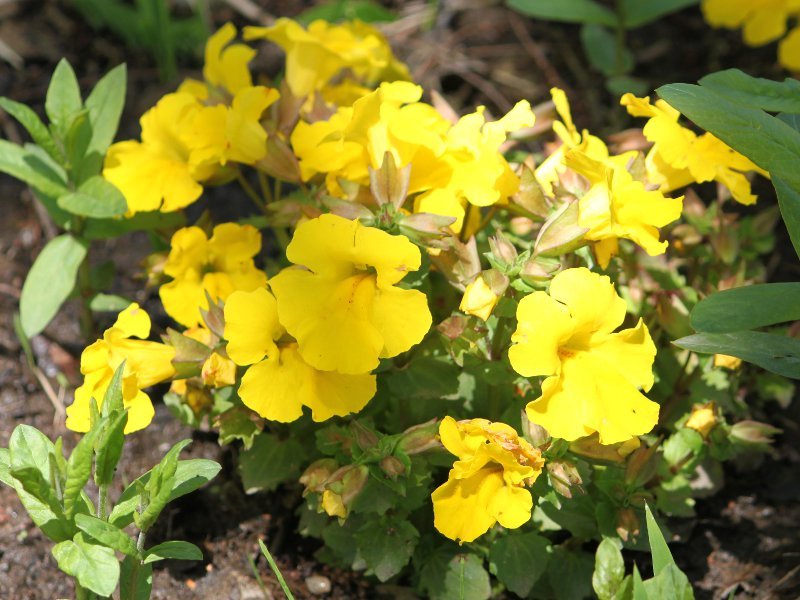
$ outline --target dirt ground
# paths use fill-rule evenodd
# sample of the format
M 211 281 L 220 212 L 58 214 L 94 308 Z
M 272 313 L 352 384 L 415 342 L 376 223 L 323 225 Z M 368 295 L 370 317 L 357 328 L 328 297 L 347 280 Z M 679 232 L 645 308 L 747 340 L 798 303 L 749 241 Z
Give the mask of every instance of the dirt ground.
M 396 587 L 378 587 L 352 573 L 334 570 L 313 560 L 318 544 L 293 534 L 295 521 L 287 492 L 245 496 L 236 476 L 234 448 L 220 449 L 213 434 L 187 430 L 159 404 L 153 425 L 129 439 L 122 477 L 129 481 L 153 465 L 171 443 L 187 436 L 195 439 L 186 454 L 211 458 L 223 463 L 223 471 L 213 485 L 169 506 L 151 540 L 170 538 L 191 540 L 204 550 L 203 563 L 158 563 L 153 585 L 155 598 L 282 598 L 282 594 L 258 550 L 257 538 L 268 543 L 297 598 L 350 598 L 409 597 Z M 395 2 L 403 17 L 386 30 L 419 83 L 444 93 L 456 109 L 482 102 L 497 114 L 524 97 L 537 104 L 547 100 L 549 87 L 557 85 L 570 93 L 577 123 L 602 133 L 626 123 L 602 85 L 602 78 L 587 67 L 579 49 L 577 28 L 529 22 L 490 0 L 443 0 L 438 15 L 431 17 L 429 2 Z M 796 402 L 787 412 L 756 416 L 783 429 L 775 454 L 747 472 L 729 471 L 722 493 L 697 503 L 697 519 L 669 524 L 680 538 L 672 550 L 694 584 L 698 598 L 800 599 L 800 410 Z M 62 372 L 73 386 L 80 382 L 77 358 L 80 354 L 77 307 L 69 305 L 32 345 L 41 371 L 36 376 L 27 365 L 12 325 L 24 277 L 38 251 L 55 231 L 26 188 L 0 174 L 0 443 L 4 447 L 15 425 L 27 422 L 73 446 L 76 437 L 64 429 L 60 414 L 72 391 L 60 386 L 55 375 Z M 138 116 L 174 84 L 161 84 L 149 58 L 129 51 L 110 32 L 94 32 L 64 1 L 8 0 L 0 3 L 0 37 L 24 59 L 19 70 L 0 60 L 0 93 L 41 110 L 49 75 L 61 55 L 69 58 L 86 88 L 109 68 L 125 60 L 130 75 L 123 135 L 135 136 Z M 736 34 L 710 31 L 695 10 L 689 10 L 633 34 L 630 45 L 644 59 L 639 74 L 652 80 L 654 86 L 673 81 L 694 81 L 707 72 L 731 66 L 748 66 L 755 75 L 782 77 L 774 64 L 774 49 L 744 50 Z M 0 599 L 70 598 L 73 591 L 50 554 L 51 543 L 34 528 L 12 490 L 0 486 Z M 114 291 L 147 304 L 148 296 L 134 277 L 150 247 L 145 237 L 133 236 L 99 245 L 97 261 L 113 260 L 119 274 Z M 305 7 L 299 0 L 245 2 L 232 0 L 216 4 L 211 16 L 215 25 L 231 19 L 242 25 L 252 18 L 266 22 L 271 16 L 292 15 Z M 0 116 L 1 136 L 18 142 L 22 132 L 5 116 Z M 261 59 L 265 68 L 276 68 L 280 55 Z M 260 588 L 247 558 L 252 558 L 266 588 Z M 51 389 L 43 393 L 42 379 Z

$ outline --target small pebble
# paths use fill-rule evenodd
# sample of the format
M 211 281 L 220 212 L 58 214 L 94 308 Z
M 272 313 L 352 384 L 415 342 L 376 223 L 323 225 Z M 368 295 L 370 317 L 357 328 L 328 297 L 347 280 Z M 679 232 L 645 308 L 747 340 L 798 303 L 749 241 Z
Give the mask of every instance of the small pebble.
M 331 582 L 327 577 L 318 575 L 313 575 L 306 578 L 305 581 L 306 586 L 311 594 L 318 595 L 323 595 L 329 593 L 331 590 Z

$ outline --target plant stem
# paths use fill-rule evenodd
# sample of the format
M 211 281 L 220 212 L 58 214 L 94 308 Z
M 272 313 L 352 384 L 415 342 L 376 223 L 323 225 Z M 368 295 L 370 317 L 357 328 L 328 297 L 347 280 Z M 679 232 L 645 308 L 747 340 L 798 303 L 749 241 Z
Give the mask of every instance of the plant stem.
M 265 544 L 260 540 L 258 540 L 260 548 L 275 576 L 285 595 L 288 600 L 294 600 L 294 597 L 280 571 L 271 554 Z
M 268 183 L 266 175 L 261 171 L 257 169 L 257 172 L 259 183 L 261 189 L 262 195 L 266 202 L 268 204 L 274 201 L 273 195 Z
M 99 492 L 98 500 L 97 505 L 97 514 L 98 518 L 102 520 L 106 520 L 107 516 L 108 485 L 109 484 L 102 484 L 98 486 Z
M 146 535 L 144 531 L 140 531 L 137 540 L 137 550 L 140 554 L 144 552 L 144 546 L 146 538 Z
M 626 30 L 624 25 L 625 17 L 625 13 L 623 4 L 623 0 L 616 0 L 616 12 L 617 18 L 615 48 L 615 75 L 620 76 L 626 73 L 625 63 L 626 37 Z
M 236 179 L 246 194 L 262 212 L 266 212 L 266 205 L 265 201 L 256 191 L 246 179 L 241 171 L 237 171 Z
M 89 252 L 79 267 L 77 282 L 78 292 L 81 304 L 80 327 L 81 333 L 85 340 L 90 343 L 95 336 L 95 326 L 92 311 L 90 306 L 91 286 L 89 257 Z

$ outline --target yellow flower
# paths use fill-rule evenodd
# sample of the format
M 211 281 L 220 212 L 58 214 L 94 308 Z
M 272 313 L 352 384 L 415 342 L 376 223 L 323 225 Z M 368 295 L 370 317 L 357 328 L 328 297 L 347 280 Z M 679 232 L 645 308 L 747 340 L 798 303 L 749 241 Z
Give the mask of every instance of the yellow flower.
M 186 93 L 173 93 L 165 96 L 151 109 L 144 114 L 140 121 L 142 132 L 141 141 L 124 141 L 111 145 L 105 160 L 103 176 L 120 190 L 126 198 L 130 216 L 137 212 L 160 210 L 164 212 L 176 211 L 194 202 L 203 193 L 201 182 L 211 177 L 215 170 L 214 166 L 206 166 L 201 169 L 193 169 L 189 164 L 190 149 L 181 139 L 182 131 L 201 106 L 195 97 Z
M 781 38 L 786 32 L 788 19 L 800 13 L 800 0 L 704 0 L 702 6 L 704 16 L 707 22 L 714 27 L 723 27 L 731 29 L 743 28 L 743 35 L 745 43 L 751 46 L 760 46 Z
M 685 427 L 692 429 L 700 433 L 703 439 L 707 439 L 710 432 L 716 425 L 718 421 L 716 414 L 715 404 L 712 402 L 707 404 L 693 406 L 689 419 L 685 422 Z
M 717 181 L 727 187 L 736 201 L 745 205 L 754 203 L 758 198 L 751 193 L 750 183 L 743 173 L 750 171 L 756 171 L 766 176 L 766 173 L 745 157 L 732 149 L 710 133 L 699 136 L 679 124 L 680 113 L 663 100 L 659 100 L 653 105 L 648 98 L 638 98 L 631 94 L 625 94 L 620 101 L 632 116 L 650 118 L 643 129 L 644 136 L 654 144 L 646 159 L 648 177 L 652 183 L 659 185 L 662 192 L 668 192 L 695 182 Z
M 545 428 L 552 436 L 570 441 L 598 432 L 600 444 L 614 444 L 648 432 L 657 424 L 659 406 L 645 397 L 638 389 L 649 390 L 654 381 L 652 367 L 656 351 L 648 330 L 640 318 L 636 327 L 612 333 L 625 319 L 626 303 L 617 294 L 609 278 L 591 272 L 585 268 L 566 269 L 552 279 L 549 294 L 536 291 L 522 299 L 517 310 L 518 326 L 513 335 L 509 356 L 513 369 L 525 377 L 545 376 L 540 397 L 527 405 L 526 412 L 531 421 Z
M 215 226 L 211 239 L 207 238 L 205 232 L 198 227 L 188 227 L 179 230 L 172 236 L 170 253 L 164 267 L 164 273 L 172 277 L 173 281 L 160 287 L 159 294 L 166 312 L 178 322 L 187 327 L 192 327 L 201 323 L 200 309 L 207 310 L 206 291 L 215 300 L 224 300 L 235 290 L 251 291 L 265 285 L 267 280 L 265 273 L 255 267 L 253 258 L 261 250 L 261 236 L 257 229 L 249 225 L 239 225 L 231 222 Z
M 396 287 L 406 274 L 419 268 L 422 260 L 419 249 L 403 236 L 396 236 L 329 213 L 299 225 L 286 251 L 289 261 L 302 267 L 289 267 L 271 279 L 270 286 L 276 296 L 280 322 L 298 342 L 297 352 L 310 365 L 321 370 L 352 374 L 366 373 L 377 367 L 381 358 L 389 358 L 404 352 L 421 341 L 430 328 L 432 319 L 425 294 L 419 291 Z
M 489 318 L 499 299 L 498 295 L 494 291 L 486 282 L 482 276 L 478 276 L 474 281 L 467 285 L 459 307 L 460 310 L 468 314 L 473 315 L 485 321 Z
M 530 520 L 533 500 L 526 486 L 532 485 L 545 465 L 540 451 L 518 436 L 514 429 L 504 423 L 493 423 L 483 419 L 457 422 L 450 416 L 443 418 L 439 431 L 442 443 L 447 450 L 458 457 L 449 474 L 448 481 L 433 491 L 434 525 L 445 537 L 462 542 L 472 542 L 496 523 L 510 529 L 518 528 Z
M 286 52 L 286 80 L 294 96 L 303 97 L 321 90 L 339 74 L 344 73 L 367 85 L 385 81 L 410 80 L 407 67 L 395 58 L 387 41 L 376 28 L 357 20 L 334 25 L 323 20 L 316 20 L 309 25 L 307 30 L 293 20 L 281 18 L 272 27 L 246 27 L 243 34 L 246 40 L 267 39 L 279 45 Z
M 226 358 L 216 352 L 212 352 L 203 365 L 201 371 L 202 382 L 205 386 L 217 388 L 234 385 L 236 380 L 236 366 L 234 362 L 228 358 Z
M 301 417 L 304 405 L 312 409 L 312 420 L 319 421 L 360 411 L 376 393 L 376 376 L 368 374 L 343 374 L 318 370 L 308 365 L 301 356 L 294 341 L 286 341 L 283 327 L 279 324 L 276 299 L 263 287 L 250 292 L 233 292 L 224 306 L 225 322 L 225 337 L 228 341 L 227 351 L 232 360 L 238 365 L 251 365 L 243 377 L 238 392 L 244 404 L 266 419 L 284 422 L 291 422 Z
M 583 152 L 581 147 L 568 152 L 565 162 L 567 166 L 587 179 L 592 187 L 580 198 L 578 206 L 578 225 L 588 230 L 585 234 L 585 239 L 595 242 L 593 248 L 599 264 L 604 270 L 613 256 L 618 253 L 618 238 L 631 239 L 652 256 L 664 253 L 668 243 L 660 240 L 659 228 L 664 226 L 680 217 L 683 197 L 674 199 L 665 197 L 660 191 L 648 191 L 642 182 L 634 180 L 632 176 L 625 168 L 614 163 L 615 156 L 604 162 L 596 161 Z
M 174 348 L 160 343 L 145 341 L 150 332 L 151 322 L 146 312 L 134 303 L 120 313 L 114 325 L 105 331 L 102 338 L 85 349 L 81 356 L 81 372 L 84 376 L 84 383 L 76 389 L 74 402 L 66 409 L 67 417 L 66 426 L 73 431 L 86 432 L 90 427 L 90 410 L 91 398 L 95 398 L 99 409 L 116 370 L 125 360 L 123 375 L 123 405 L 128 411 L 128 419 L 124 432 L 129 433 L 145 428 L 151 421 L 154 415 L 153 403 L 143 389 L 170 378 L 176 373 L 171 362 L 175 355 Z
M 231 106 L 219 104 L 200 108 L 181 133 L 182 139 L 190 150 L 188 162 L 192 169 L 214 169 L 218 166 L 224 166 L 230 161 L 252 165 L 266 155 L 267 134 L 260 122 L 261 114 L 278 99 L 279 94 L 276 90 L 261 86 L 242 88 L 234 97 Z
M 241 91 L 252 86 L 252 79 L 248 68 L 249 62 L 256 56 L 256 51 L 244 44 L 229 44 L 235 37 L 237 33 L 236 27 L 230 23 L 226 23 L 208 39 L 205 49 L 205 62 L 203 72 L 204 79 L 211 85 L 223 88 L 231 95 L 236 95 Z
M 713 359 L 713 367 L 720 367 L 732 370 L 736 370 L 740 367 L 742 363 L 741 359 L 733 356 L 722 354 L 714 354 Z
M 800 26 L 793 29 L 781 42 L 779 46 L 779 53 L 778 55 L 780 63 L 787 69 L 794 71 L 800 71 Z

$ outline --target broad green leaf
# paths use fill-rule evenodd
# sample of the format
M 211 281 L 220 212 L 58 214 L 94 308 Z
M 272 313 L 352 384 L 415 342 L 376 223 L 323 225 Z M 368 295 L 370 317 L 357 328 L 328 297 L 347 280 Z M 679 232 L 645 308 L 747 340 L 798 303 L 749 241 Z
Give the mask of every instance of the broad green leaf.
M 126 200 L 120 191 L 112 184 L 99 175 L 87 179 L 76 191 L 59 197 L 57 201 L 59 207 L 73 214 L 94 218 L 106 219 L 124 215 L 128 210 Z
M 68 519 L 73 518 L 79 506 L 78 500 L 82 491 L 92 474 L 92 463 L 95 440 L 102 430 L 102 425 L 97 425 L 84 435 L 73 450 L 67 462 L 67 473 L 63 495 L 64 510 Z
M 702 86 L 710 89 L 738 103 L 772 112 L 800 113 L 800 81 L 789 77 L 782 82 L 761 78 L 752 77 L 737 69 L 727 69 L 703 77 L 699 82 Z
M 782 218 L 788 231 L 792 244 L 798 257 L 800 257 L 800 188 L 797 184 L 791 185 L 781 178 L 773 175 L 772 181 L 776 190 Z
M 653 563 L 654 574 L 657 576 L 669 565 L 674 564 L 674 560 L 660 528 L 653 515 L 649 505 L 645 504 L 645 508 L 648 537 Z
M 800 132 L 800 114 L 781 113 L 776 116 L 781 120 L 786 123 L 796 131 Z
M 617 17 L 612 11 L 591 0 L 507 0 L 508 6 L 525 15 L 555 21 L 586 24 L 590 23 L 615 27 L 617 22 Z
M 83 234 L 86 239 L 107 239 L 119 237 L 124 234 L 134 231 L 147 231 L 160 230 L 171 231 L 186 225 L 186 217 L 181 213 L 164 213 L 157 211 L 138 213 L 132 217 L 124 219 L 92 219 L 87 224 Z
M 52 549 L 52 553 L 56 560 L 60 569 L 70 576 L 75 577 L 81 586 L 103 597 L 110 596 L 116 588 L 120 574 L 120 566 L 113 549 L 91 543 L 85 539 L 82 533 L 77 533 L 73 539 L 59 543 Z
M 14 487 L 14 480 L 9 471 L 10 467 L 10 454 L 8 448 L 0 448 L 0 482 L 10 487 Z
M 219 431 L 219 444 L 225 445 L 229 444 L 236 440 L 242 441 L 244 450 L 251 450 L 254 441 L 261 432 L 262 428 L 257 425 L 254 414 L 249 408 L 242 406 L 236 406 L 231 409 L 226 411 L 218 416 L 215 423 L 218 427 Z
M 585 552 L 567 550 L 562 547 L 554 547 L 547 571 L 547 579 L 554 593 L 556 600 L 581 600 L 590 596 L 592 591 L 591 580 L 594 567 L 594 561 L 592 556 Z
M 146 487 L 148 492 L 149 501 L 143 511 L 134 513 L 134 520 L 139 529 L 146 532 L 153 524 L 169 502 L 174 483 L 174 478 L 177 468 L 179 453 L 192 442 L 189 438 L 175 443 L 152 471 Z
M 303 12 L 295 18 L 299 23 L 306 25 L 316 20 L 321 19 L 332 23 L 347 20 L 357 19 L 368 23 L 381 22 L 392 22 L 397 19 L 396 15 L 372 0 L 336 0 L 331 2 L 323 3 Z
M 89 305 L 92 311 L 99 312 L 110 312 L 117 313 L 127 308 L 132 302 L 132 301 L 121 296 L 110 294 L 98 293 L 91 298 Z
M 492 543 L 489 556 L 490 569 L 509 590 L 521 597 L 527 597 L 535 583 L 546 571 L 550 556 L 550 542 L 545 538 L 534 533 L 525 533 L 520 535 L 506 535 L 497 539 Z
M 774 283 L 768 284 L 753 285 L 725 290 L 714 294 L 700 301 L 691 312 L 691 324 L 697 332 L 726 333 L 747 330 L 800 319 L 800 283 Z
M 116 134 L 125 100 L 127 75 L 126 64 L 120 64 L 100 79 L 86 99 L 85 105 L 89 112 L 89 117 L 92 127 L 92 138 L 87 150 L 101 155 L 105 154 Z
M 239 470 L 244 488 L 246 493 L 250 494 L 260 491 L 267 491 L 275 489 L 279 484 L 299 474 L 304 457 L 306 453 L 302 445 L 294 438 L 280 440 L 275 434 L 262 434 L 256 437 L 251 448 L 241 453 L 239 459 Z
M 49 477 L 50 465 L 50 455 L 55 452 L 55 446 L 51 440 L 36 428 L 26 424 L 22 424 L 15 427 L 9 440 L 10 466 L 19 468 L 31 466 L 39 470 L 45 477 Z
M 179 461 L 175 472 L 172 490 L 169 498 L 170 502 L 199 488 L 212 479 L 219 473 L 221 466 L 214 461 L 207 459 L 190 459 Z M 123 492 L 113 509 L 108 520 L 118 527 L 123 528 L 133 521 L 133 514 L 138 506 L 139 498 L 137 490 L 137 483 L 147 485 L 152 471 L 148 471 L 128 486 Z
M 626 28 L 633 29 L 654 21 L 666 15 L 683 9 L 687 7 L 699 4 L 700 0 L 622 0 L 621 7 L 621 12 L 623 16 L 623 23 Z
M 20 315 L 22 327 L 26 336 L 30 338 L 38 334 L 47 326 L 74 288 L 78 270 L 87 253 L 87 243 L 66 233 L 51 240 L 38 255 L 26 278 L 21 294 L 20 303 Z
M 78 528 L 92 538 L 101 544 L 129 556 L 137 556 L 138 552 L 134 541 L 127 533 L 113 525 L 105 521 L 89 515 L 80 514 L 75 516 L 75 521 Z
M 443 574 L 444 578 L 443 593 L 433 596 L 434 600 L 487 600 L 491 595 L 490 577 L 483 565 L 483 560 L 474 554 L 458 554 L 449 562 Z
M 64 137 L 72 122 L 72 118 L 83 108 L 78 82 L 72 67 L 64 57 L 58 64 L 53 74 L 47 91 L 45 103 L 45 112 L 59 134 Z
M 203 556 L 202 551 L 194 544 L 184 541 L 167 541 L 151 548 L 146 551 L 143 563 L 147 564 L 161 560 L 167 559 L 184 560 L 202 560 Z
M 586 24 L 581 29 L 581 40 L 586 57 L 593 66 L 607 76 L 621 75 L 630 72 L 635 64 L 633 54 L 626 48 L 622 48 L 619 53 L 616 45 L 614 32 L 603 26 L 592 24 Z
M 152 587 L 152 581 L 153 569 L 152 564 L 142 565 L 138 558 L 126 556 L 121 566 L 120 587 L 120 600 L 150 600 Z
M 112 482 L 124 445 L 124 430 L 128 417 L 127 411 L 117 411 L 109 419 L 96 445 L 96 450 L 94 480 L 97 485 L 108 485 Z
M 754 331 L 741 331 L 721 334 L 705 333 L 685 337 L 673 342 L 677 346 L 694 352 L 710 354 L 717 353 L 735 356 L 777 374 L 794 379 L 800 379 L 800 340 L 780 335 Z
M 44 149 L 51 157 L 60 162 L 63 160 L 63 154 L 56 144 L 49 130 L 34 111 L 26 105 L 4 97 L 0 97 L 0 106 L 18 121 L 27 131 L 35 143 Z
M 60 501 L 55 491 L 46 478 L 36 467 L 30 466 L 23 467 L 11 467 L 9 473 L 18 483 L 22 489 L 48 508 L 59 520 L 64 519 L 63 509 Z
M 683 427 L 671 435 L 665 441 L 662 446 L 664 459 L 669 465 L 678 465 L 688 457 L 699 452 L 704 445 L 703 437 L 695 430 Z
M 595 555 L 595 566 L 592 578 L 592 586 L 600 600 L 613 600 L 625 577 L 625 568 L 621 550 L 621 542 L 614 538 L 605 538 L 600 542 Z
M 65 181 L 61 178 L 58 172 L 52 169 L 49 165 L 27 149 L 6 140 L 0 140 L 0 171 L 24 182 L 36 190 L 47 196 L 58 197 L 68 192 Z
M 409 521 L 385 520 L 372 520 L 356 532 L 355 542 L 369 570 L 383 583 L 400 572 L 412 557 L 419 537 L 419 532 Z
M 644 582 L 644 588 L 647 594 L 647 599 L 693 600 L 694 596 L 690 583 L 686 575 L 673 563 L 665 566 L 664 569 L 653 578 Z
M 787 124 L 761 110 L 744 106 L 708 89 L 696 85 L 682 84 L 671 84 L 657 89 L 659 95 L 671 105 L 702 128 L 712 133 L 734 149 L 748 157 L 759 166 L 796 187 L 800 189 L 800 172 L 797 167 L 800 162 L 800 134 Z

